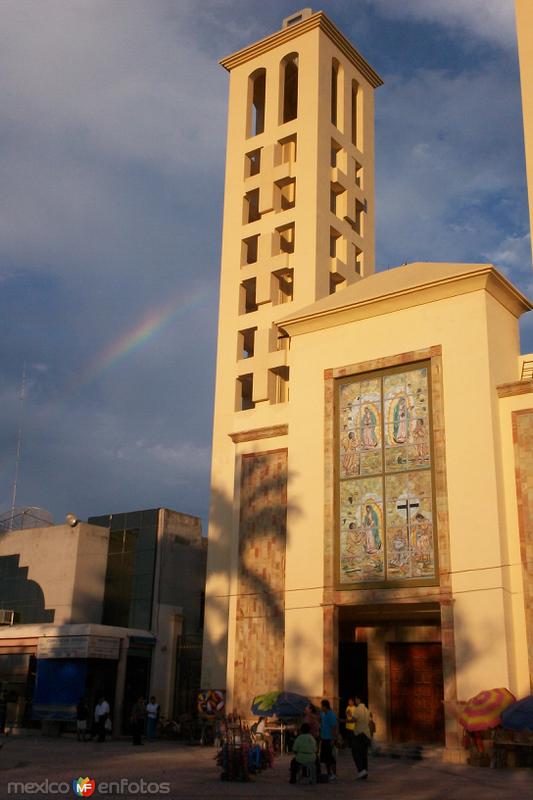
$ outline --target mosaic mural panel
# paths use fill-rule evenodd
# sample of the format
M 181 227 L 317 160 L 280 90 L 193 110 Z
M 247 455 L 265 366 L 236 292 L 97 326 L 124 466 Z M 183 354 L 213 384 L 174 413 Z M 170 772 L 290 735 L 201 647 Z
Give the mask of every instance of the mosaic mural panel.
M 385 575 L 383 537 L 383 486 L 381 477 L 370 477 L 354 480 L 342 481 L 340 488 L 340 583 L 351 583 L 355 581 L 369 581 L 382 580 Z
M 382 468 L 382 412 L 381 389 L 379 378 L 370 380 L 356 381 L 341 385 L 339 394 L 340 416 L 340 478 L 345 478 L 380 473 Z
M 397 471 L 430 465 L 430 446 L 427 367 L 406 372 L 390 374 L 383 379 L 384 406 L 385 412 L 385 455 L 386 471 Z
M 395 371 L 355 380 L 344 379 L 339 385 L 338 403 L 339 461 L 338 502 L 339 546 L 339 584 L 345 584 L 410 580 L 433 581 L 436 577 L 435 537 L 433 515 L 428 366 L 423 365 L 403 371 Z
M 435 576 L 431 475 L 427 469 L 400 475 L 386 476 L 387 574 L 389 578 L 431 578 Z

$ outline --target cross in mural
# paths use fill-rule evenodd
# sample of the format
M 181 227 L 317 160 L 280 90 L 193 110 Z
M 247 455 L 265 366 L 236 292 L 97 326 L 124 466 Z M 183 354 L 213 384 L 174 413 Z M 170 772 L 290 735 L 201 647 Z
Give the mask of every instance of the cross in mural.
M 411 501 L 408 497 L 402 502 L 397 502 L 397 511 L 405 511 L 406 515 L 407 524 L 409 525 L 410 514 L 410 510 L 415 508 L 419 508 L 420 504 L 418 500 Z

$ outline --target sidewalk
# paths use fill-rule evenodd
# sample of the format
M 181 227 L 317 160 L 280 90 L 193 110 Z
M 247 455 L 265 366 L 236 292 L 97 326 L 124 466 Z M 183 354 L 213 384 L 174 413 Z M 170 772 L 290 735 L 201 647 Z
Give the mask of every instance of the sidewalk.
M 63 790 L 47 792 L 55 797 L 75 797 L 70 781 L 81 776 L 94 779 L 97 785 L 93 797 L 118 797 L 163 796 L 188 800 L 228 800 L 257 797 L 261 800 L 286 800 L 305 797 L 345 799 L 362 797 L 374 800 L 527 800 L 533 796 L 533 770 L 490 770 L 442 763 L 436 760 L 414 761 L 381 758 L 371 759 L 368 781 L 354 781 L 355 771 L 349 752 L 342 752 L 338 761 L 338 782 L 313 786 L 288 784 L 289 756 L 277 758 L 273 769 L 265 771 L 248 783 L 229 783 L 220 781 L 220 769 L 215 765 L 215 748 L 189 747 L 173 742 L 158 742 L 134 748 L 128 740 L 110 741 L 103 744 L 79 743 L 71 738 L 14 737 L 7 740 L 0 754 L 0 798 L 44 797 L 42 781 L 63 783 Z M 29 793 L 8 791 L 8 784 L 13 781 L 41 783 L 40 790 Z M 98 783 L 122 780 L 122 792 L 111 794 L 98 790 Z M 169 791 L 156 793 L 156 785 L 164 782 L 171 784 Z M 141 779 L 145 781 L 144 794 L 139 791 Z M 149 782 L 151 791 L 145 790 Z

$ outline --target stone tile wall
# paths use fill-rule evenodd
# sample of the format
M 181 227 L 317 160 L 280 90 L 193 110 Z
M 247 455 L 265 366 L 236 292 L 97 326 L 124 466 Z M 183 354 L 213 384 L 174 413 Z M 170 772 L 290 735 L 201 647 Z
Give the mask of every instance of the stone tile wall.
M 526 624 L 527 628 L 530 687 L 533 692 L 533 409 L 513 412 L 512 418 L 516 484 L 521 551 L 524 581 L 524 598 L 526 609 Z
M 234 709 L 244 716 L 249 715 L 252 699 L 256 694 L 283 688 L 284 664 L 284 607 L 287 498 L 287 449 L 242 456 L 239 555 L 239 594 L 236 610 L 236 626 L 234 692 Z

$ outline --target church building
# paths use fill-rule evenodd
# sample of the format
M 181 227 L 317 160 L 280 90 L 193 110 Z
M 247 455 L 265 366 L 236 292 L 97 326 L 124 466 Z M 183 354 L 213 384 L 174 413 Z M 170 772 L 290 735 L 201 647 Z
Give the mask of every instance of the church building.
M 230 77 L 227 149 L 202 686 L 227 691 L 227 707 L 247 717 L 255 694 L 282 689 L 329 700 L 340 710 L 355 692 L 369 702 L 380 740 L 444 743 L 450 756 L 458 754 L 460 731 L 452 709 L 482 689 L 504 686 L 520 697 L 533 687 L 533 356 L 520 355 L 518 319 L 532 308 L 530 301 L 492 264 L 412 263 L 375 273 L 374 216 L 374 93 L 383 81 L 325 14 L 304 9 L 283 21 L 281 30 L 221 60 Z

